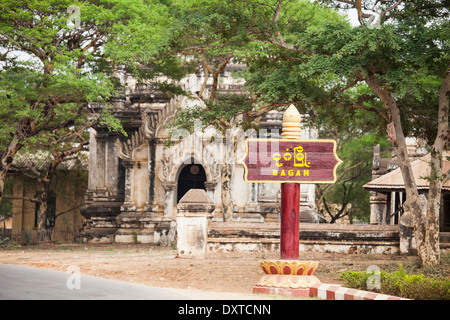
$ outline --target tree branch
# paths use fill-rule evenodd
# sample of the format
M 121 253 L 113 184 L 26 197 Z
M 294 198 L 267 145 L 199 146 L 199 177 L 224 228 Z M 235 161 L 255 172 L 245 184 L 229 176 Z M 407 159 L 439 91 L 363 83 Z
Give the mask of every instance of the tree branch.
M 10 195 L 3 195 L 3 198 L 17 200 L 24 200 L 29 201 L 35 203 L 40 203 L 40 200 L 35 198 L 22 197 L 18 197 Z
M 83 203 L 79 205 L 70 209 L 60 212 L 56 214 L 55 215 L 55 222 L 58 217 L 63 215 L 67 213 L 77 209 L 83 206 L 85 204 Z
M 225 68 L 227 64 L 228 64 L 232 57 L 231 55 L 228 55 L 220 65 L 218 69 L 215 73 L 213 72 L 212 71 L 213 77 L 213 84 L 210 96 L 210 100 L 214 100 L 215 99 L 215 95 L 217 91 L 218 85 L 218 78 L 220 74 Z
M 356 7 L 358 16 L 358 20 L 359 20 L 361 26 L 364 26 L 363 16 L 361 0 L 357 0 L 356 3 Z
M 403 0 L 398 0 L 393 6 L 388 8 L 381 13 L 381 17 L 383 17 L 390 11 L 394 9 L 400 5 Z
M 336 182 L 340 181 L 345 174 L 351 170 L 359 166 L 365 162 L 364 159 L 356 164 L 344 170 L 339 176 L 336 180 Z M 323 191 L 322 191 L 317 203 L 320 203 L 324 198 L 333 185 L 334 184 L 329 184 L 331 185 L 327 185 Z

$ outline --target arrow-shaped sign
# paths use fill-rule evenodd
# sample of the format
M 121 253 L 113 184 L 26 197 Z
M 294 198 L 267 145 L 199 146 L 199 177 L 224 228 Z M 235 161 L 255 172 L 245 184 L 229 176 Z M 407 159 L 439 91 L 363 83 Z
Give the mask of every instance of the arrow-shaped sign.
M 341 162 L 336 153 L 336 142 L 333 140 L 301 140 L 279 139 L 248 139 L 246 142 L 246 149 L 245 156 L 239 161 L 244 165 L 245 171 L 244 178 L 246 182 L 261 182 L 265 183 L 269 182 L 284 183 L 288 182 L 299 183 L 322 183 L 327 184 L 336 182 L 336 169 Z

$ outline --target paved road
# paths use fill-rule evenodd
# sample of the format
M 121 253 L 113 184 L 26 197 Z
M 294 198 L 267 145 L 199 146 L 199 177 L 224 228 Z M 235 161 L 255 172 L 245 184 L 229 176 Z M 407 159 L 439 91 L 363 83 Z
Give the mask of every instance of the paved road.
M 169 290 L 137 284 L 99 278 L 80 274 L 75 270 L 71 273 L 49 270 L 39 269 L 26 266 L 0 264 L 0 300 L 86 300 L 90 299 L 101 300 L 188 300 L 193 299 L 184 293 L 180 292 L 173 292 Z

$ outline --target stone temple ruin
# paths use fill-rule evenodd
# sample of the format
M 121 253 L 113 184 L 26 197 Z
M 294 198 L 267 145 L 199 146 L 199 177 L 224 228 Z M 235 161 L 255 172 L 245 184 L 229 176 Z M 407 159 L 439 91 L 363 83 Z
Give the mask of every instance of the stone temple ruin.
M 171 134 L 166 125 L 176 116 L 178 111 L 196 105 L 202 105 L 202 100 L 184 96 L 170 98 L 149 85 L 139 84 L 122 70 L 118 70 L 117 75 L 126 88 L 124 92 L 110 100 L 116 115 L 122 122 L 127 135 L 109 131 L 106 127 L 98 126 L 90 129 L 89 175 L 85 203 L 80 211 L 86 220 L 78 239 L 84 242 L 105 243 L 141 243 L 173 245 L 178 235 L 184 234 L 181 244 L 191 248 L 182 251 L 196 250 L 219 251 L 227 250 L 250 251 L 266 251 L 279 250 L 280 234 L 279 214 L 280 208 L 281 186 L 277 183 L 248 183 L 244 181 L 244 167 L 237 161 L 244 155 L 244 143 L 240 144 L 233 164 L 231 187 L 235 221 L 223 223 L 221 195 L 221 168 L 226 139 L 218 135 L 216 130 L 209 128 L 191 133 L 180 130 Z M 389 254 L 414 252 L 414 245 L 401 246 L 402 238 L 398 222 L 391 219 L 388 224 L 383 217 L 391 216 L 395 209 L 379 215 L 379 199 L 371 198 L 372 217 L 370 225 L 319 224 L 319 217 L 315 203 L 315 185 L 302 183 L 300 193 L 300 251 L 340 252 L 347 253 L 378 253 Z M 201 219 L 180 201 L 187 192 L 193 189 L 202 190 L 212 202 L 205 204 L 210 210 Z M 280 138 L 283 112 L 272 111 L 261 117 L 259 137 Z M 244 66 L 230 63 L 223 73 L 219 87 L 221 93 L 241 93 L 242 81 L 233 77 L 233 72 Z M 181 81 L 181 85 L 195 97 L 204 81 L 203 74 L 193 74 Z M 317 139 L 317 130 L 302 125 L 302 139 Z M 449 247 L 449 231 L 443 228 L 440 234 L 441 246 Z M 103 105 L 93 105 L 94 110 L 99 110 Z M 193 245 L 194 239 L 204 239 Z M 446 217 L 441 226 L 449 222 Z
M 128 243 L 132 242 L 170 244 L 175 233 L 177 218 L 177 204 L 189 189 L 204 189 L 213 202 L 212 221 L 222 221 L 221 202 L 221 173 L 222 155 L 225 139 L 218 139 L 214 129 L 196 130 L 191 134 L 177 131 L 177 136 L 169 136 L 169 132 L 165 125 L 176 115 L 178 110 L 202 103 L 200 99 L 179 96 L 171 98 L 157 91 L 150 85 L 139 84 L 123 70 L 118 70 L 117 75 L 126 88 L 124 92 L 111 100 L 116 116 L 122 121 L 127 137 L 101 126 L 91 128 L 90 144 L 88 189 L 85 198 L 85 204 L 81 211 L 86 220 L 81 236 L 83 241 L 109 243 L 117 242 Z M 246 183 L 243 178 L 243 167 L 235 161 L 244 153 L 244 144 L 238 148 L 233 168 L 231 187 L 235 221 L 248 222 L 278 222 L 280 206 L 280 184 L 268 183 Z M 319 219 L 316 213 L 314 185 L 301 185 L 301 222 L 317 223 Z M 230 64 L 225 71 L 219 89 L 221 93 L 240 93 L 242 81 L 233 77 L 233 72 L 241 69 L 242 65 Z M 279 138 L 282 119 L 282 112 L 271 112 L 262 117 L 260 127 L 266 130 L 268 137 Z M 204 74 L 193 74 L 181 81 L 181 85 L 196 96 L 204 80 Z M 303 126 L 302 139 L 317 139 L 317 131 Z M 94 105 L 94 109 L 100 109 L 102 105 Z

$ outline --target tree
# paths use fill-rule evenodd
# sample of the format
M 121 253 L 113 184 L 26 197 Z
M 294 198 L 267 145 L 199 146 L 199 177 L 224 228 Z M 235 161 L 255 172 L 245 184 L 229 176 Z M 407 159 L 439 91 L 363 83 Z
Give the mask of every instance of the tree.
M 27 151 L 23 149 L 19 151 L 11 167 L 14 171 L 19 172 L 26 176 L 39 182 L 43 186 L 36 198 L 26 198 L 5 194 L 4 197 L 10 199 L 24 199 L 38 204 L 39 208 L 37 226 L 39 231 L 45 229 L 45 222 L 48 217 L 48 203 L 51 192 L 51 182 L 61 164 L 68 161 L 72 161 L 76 162 L 79 158 L 80 151 L 88 151 L 89 137 L 88 128 L 98 123 L 98 120 L 83 122 L 85 119 L 81 117 L 75 120 L 71 128 L 63 128 L 57 129 L 43 137 L 39 137 L 38 141 Z
M 245 126 L 245 119 L 242 115 L 252 109 L 245 95 L 235 94 L 227 94 L 219 90 L 220 78 L 228 64 L 233 60 L 238 61 L 245 48 L 245 41 L 246 35 L 244 26 L 248 23 L 243 4 L 231 4 L 221 1 L 212 1 L 198 0 L 196 1 L 175 1 L 172 5 L 172 14 L 176 17 L 177 23 L 173 32 L 174 36 L 171 45 L 171 50 L 174 54 L 183 55 L 192 67 L 192 72 L 203 72 L 204 80 L 200 89 L 193 98 L 199 102 L 196 106 L 178 111 L 177 116 L 170 124 L 171 130 L 183 128 L 193 132 L 195 120 L 200 122 L 202 129 L 212 126 L 218 131 L 220 137 L 215 138 L 220 139 L 227 138 L 221 161 L 221 196 L 223 220 L 228 221 L 232 220 L 233 214 L 233 205 L 231 191 L 232 170 L 239 138 L 234 136 L 233 129 Z
M 292 90 L 287 94 L 268 96 L 271 101 L 290 99 L 304 105 L 327 108 L 343 107 L 369 110 L 377 113 L 388 127 L 393 129 L 390 138 L 394 144 L 405 184 L 406 196 L 405 211 L 412 216 L 418 253 L 422 266 L 439 264 L 438 217 L 442 184 L 450 178 L 443 175 L 441 164 L 448 131 L 448 96 L 450 77 L 449 68 L 450 60 L 447 34 L 449 29 L 448 6 L 444 1 L 379 1 L 376 10 L 378 17 L 366 12 L 371 1 L 321 1 L 331 6 L 357 10 L 360 26 L 354 27 L 341 20 L 329 20 L 315 27 L 306 28 L 307 14 L 289 12 L 294 3 L 279 1 L 272 8 L 272 17 L 266 27 L 256 26 L 252 33 L 256 42 L 272 44 L 274 50 L 280 50 L 289 61 L 284 63 L 282 53 L 265 59 L 269 62 L 283 65 L 297 76 L 298 82 L 317 87 L 310 95 Z M 437 117 L 426 136 L 434 138 L 428 140 L 431 157 L 431 169 L 427 212 L 422 212 L 418 204 L 418 193 L 406 148 L 405 136 L 407 132 L 404 123 L 412 122 L 412 128 L 425 118 L 415 116 L 418 104 L 430 115 L 438 108 Z M 370 91 L 360 95 L 353 95 L 353 87 L 364 84 Z M 429 102 L 425 100 L 424 89 L 428 85 L 428 92 L 440 92 Z M 269 87 L 266 81 L 253 81 L 253 88 Z M 259 91 L 261 98 L 267 97 L 266 93 Z M 324 93 L 321 98 L 316 93 L 320 91 Z M 415 103 L 402 104 L 409 100 Z
M 127 61 L 130 66 L 134 66 L 139 60 L 148 62 L 165 40 L 163 36 L 171 19 L 166 19 L 165 6 L 156 1 L 72 1 L 16 1 L 2 0 L 0 15 L 0 117 L 2 124 L 0 131 L 0 202 L 3 197 L 5 178 L 18 151 L 24 148 L 28 150 L 57 131 L 62 130 L 70 131 L 76 121 L 86 122 L 97 119 L 102 124 L 109 126 L 111 130 L 120 130 L 121 126 L 108 109 L 108 99 L 120 89 L 120 84 L 114 80 L 112 67 L 117 62 Z M 91 106 L 94 103 L 105 103 L 100 114 L 93 114 Z M 55 150 L 55 160 L 60 158 L 60 152 Z

